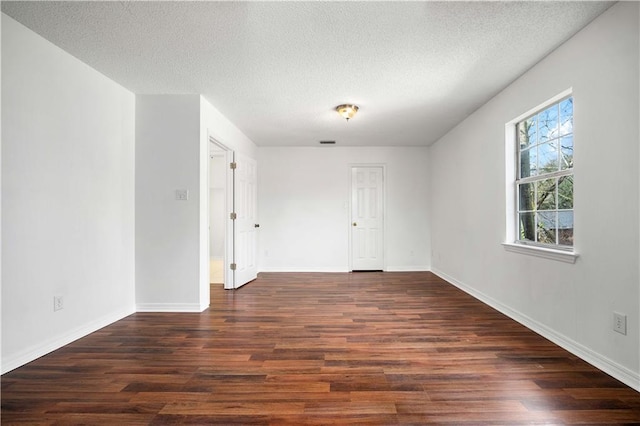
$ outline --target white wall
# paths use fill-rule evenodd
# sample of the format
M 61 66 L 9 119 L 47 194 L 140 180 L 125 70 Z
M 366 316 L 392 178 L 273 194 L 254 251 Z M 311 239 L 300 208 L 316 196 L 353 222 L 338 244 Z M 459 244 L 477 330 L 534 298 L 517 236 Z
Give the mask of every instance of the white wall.
M 255 156 L 255 145 L 200 95 L 136 95 L 136 303 L 138 311 L 202 311 L 209 306 L 209 135 L 230 148 Z M 189 190 L 189 200 L 180 202 L 175 199 L 175 190 Z
M 199 246 L 200 230 L 199 223 L 200 199 L 200 95 L 136 95 L 136 308 L 141 311 L 201 311 L 199 287 Z M 175 200 L 175 190 L 189 190 L 188 201 Z
M 2 139 L 1 135 L 2 131 L 2 121 L 1 117 L 2 111 L 2 102 L 0 102 L 0 320 L 2 317 L 2 248 L 2 191 L 2 145 L 1 141 Z M 0 325 L 0 375 L 5 371 L 1 368 L 3 364 L 1 355 L 2 353 L 2 331 Z M 2 18 L 0 15 L 0 51 L 1 53 L 2 33 Z M 0 54 L 0 83 L 2 80 L 2 75 L 1 68 L 2 58 Z M 0 92 L 1 94 L 1 87 Z
M 257 146 L 229 120 L 223 115 L 204 97 L 200 97 L 201 113 L 201 136 L 206 143 L 204 147 L 209 153 L 208 137 L 211 137 L 232 150 L 242 153 L 250 158 L 255 159 L 257 154 Z
M 412 147 L 400 148 L 369 148 L 343 147 L 293 148 L 289 147 L 275 148 L 259 148 L 258 186 L 259 234 L 259 271 L 349 271 L 350 197 L 350 164 L 384 164 L 386 188 L 386 269 L 390 271 L 407 270 L 427 270 L 430 266 L 430 229 L 427 214 L 427 148 Z
M 430 148 L 430 211 L 432 227 L 433 270 L 635 388 L 640 390 L 639 323 L 639 160 L 639 63 L 638 4 L 634 2 L 615 5 L 468 118 Z M 505 123 L 568 88 L 572 88 L 575 104 L 575 249 L 580 256 L 574 265 L 505 251 L 501 245 L 505 238 Z M 628 315 L 628 334 L 624 336 L 611 330 L 613 310 Z
M 6 372 L 134 312 L 134 95 L 3 14 L 2 19 L 2 230 L 2 373 Z M 53 312 L 53 295 L 63 296 L 64 309 Z

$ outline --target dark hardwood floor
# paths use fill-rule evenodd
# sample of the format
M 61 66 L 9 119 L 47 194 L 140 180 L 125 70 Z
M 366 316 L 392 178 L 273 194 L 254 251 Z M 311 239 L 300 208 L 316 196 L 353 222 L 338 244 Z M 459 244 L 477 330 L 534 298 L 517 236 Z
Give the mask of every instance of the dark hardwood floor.
M 286 274 L 265 272 L 254 282 L 234 292 L 213 285 L 210 309 L 201 314 L 135 314 L 2 376 L 2 424 L 226 424 L 370 424 L 381 425 L 406 424 L 640 424 L 640 394 L 527 329 L 429 273 Z

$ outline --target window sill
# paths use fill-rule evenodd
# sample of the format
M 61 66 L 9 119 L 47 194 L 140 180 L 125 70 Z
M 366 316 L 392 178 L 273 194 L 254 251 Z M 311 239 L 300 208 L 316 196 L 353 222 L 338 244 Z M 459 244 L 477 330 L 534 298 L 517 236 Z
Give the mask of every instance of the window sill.
M 574 264 L 579 255 L 574 252 L 570 252 L 561 250 L 558 250 L 535 246 L 531 246 L 522 244 L 510 243 L 502 243 L 505 250 L 511 252 L 529 255 L 549 259 Z

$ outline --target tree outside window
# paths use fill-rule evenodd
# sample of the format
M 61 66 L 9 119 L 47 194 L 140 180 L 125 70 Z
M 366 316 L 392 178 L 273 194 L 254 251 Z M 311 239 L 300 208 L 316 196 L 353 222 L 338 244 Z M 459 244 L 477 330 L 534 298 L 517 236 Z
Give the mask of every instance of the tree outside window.
M 516 181 L 518 226 L 517 235 L 518 242 L 544 245 L 568 249 L 572 249 L 574 232 L 573 217 L 573 98 L 569 97 L 549 106 L 530 117 L 517 123 L 516 127 L 518 150 L 518 172 Z

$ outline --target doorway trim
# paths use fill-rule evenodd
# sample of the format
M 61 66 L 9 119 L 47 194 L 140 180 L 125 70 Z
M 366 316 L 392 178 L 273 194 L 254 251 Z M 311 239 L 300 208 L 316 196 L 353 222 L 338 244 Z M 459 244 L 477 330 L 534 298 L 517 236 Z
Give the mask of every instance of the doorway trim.
M 387 271 L 387 228 L 388 224 L 387 215 L 387 167 L 386 163 L 349 163 L 347 172 L 348 174 L 348 194 L 349 206 L 347 222 L 346 226 L 348 227 L 348 270 L 353 273 L 353 256 L 352 252 L 353 228 L 352 223 L 353 207 L 352 190 L 353 186 L 352 177 L 353 168 L 368 167 L 375 167 L 382 168 L 382 195 L 383 199 L 382 203 L 383 225 L 383 247 L 382 251 L 383 263 L 382 272 Z
M 230 165 L 233 161 L 235 152 L 209 134 L 207 147 L 208 153 L 208 175 L 207 185 L 209 185 L 211 177 L 211 145 L 215 146 L 224 152 L 225 172 L 225 204 L 224 208 L 225 216 L 225 226 L 224 239 L 225 239 L 223 260 L 224 270 L 224 276 L 223 283 L 224 289 L 235 289 L 235 284 L 234 275 L 231 269 L 231 265 L 233 257 L 233 221 L 229 218 L 233 208 L 233 174 Z M 207 258 L 210 263 L 211 225 L 210 220 L 211 202 L 210 189 L 207 192 L 207 211 L 209 215 L 208 222 L 209 226 L 207 234 Z

